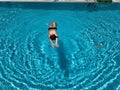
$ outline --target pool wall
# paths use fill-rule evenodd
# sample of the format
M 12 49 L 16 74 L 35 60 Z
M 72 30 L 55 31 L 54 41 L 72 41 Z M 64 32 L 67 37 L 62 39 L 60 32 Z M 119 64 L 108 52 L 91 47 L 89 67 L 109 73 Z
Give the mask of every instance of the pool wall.
M 32 1 L 39 2 L 95 2 L 97 0 L 0 0 L 1 1 L 15 1 L 22 2 L 23 1 L 28 2 Z

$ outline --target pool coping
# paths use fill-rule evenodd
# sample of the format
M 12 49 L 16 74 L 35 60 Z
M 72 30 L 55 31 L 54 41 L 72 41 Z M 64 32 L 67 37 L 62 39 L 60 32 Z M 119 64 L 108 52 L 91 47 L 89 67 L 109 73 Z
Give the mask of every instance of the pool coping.
M 85 0 L 0 0 L 0 2 L 96 2 L 96 0 L 87 0 L 89 1 Z
M 98 2 L 95 0 L 0 0 L 0 2 Z M 120 0 L 112 0 L 112 2 L 116 2 L 120 3 Z

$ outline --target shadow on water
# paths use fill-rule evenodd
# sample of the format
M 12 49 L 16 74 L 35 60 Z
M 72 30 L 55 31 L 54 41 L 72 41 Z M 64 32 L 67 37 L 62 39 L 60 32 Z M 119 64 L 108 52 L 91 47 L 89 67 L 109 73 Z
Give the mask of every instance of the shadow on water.
M 104 10 L 120 10 L 120 4 L 118 3 L 87 3 L 73 2 L 74 3 L 66 2 L 62 3 L 58 2 L 56 2 L 58 0 L 56 0 L 53 2 L 0 2 L 0 7 L 9 8 L 15 8 L 30 9 L 37 9 L 52 10 L 68 10 L 81 11 L 85 10 L 86 11 L 91 11 L 89 10 L 95 11 Z M 88 9 L 90 8 L 90 10 Z M 97 8 L 94 8 L 95 7 Z
M 56 49 L 58 53 L 59 61 L 59 63 L 60 69 L 64 71 L 64 75 L 65 77 L 69 77 L 69 71 L 68 66 L 69 62 L 67 58 L 66 57 L 64 46 L 62 41 L 60 39 L 59 42 L 59 48 Z

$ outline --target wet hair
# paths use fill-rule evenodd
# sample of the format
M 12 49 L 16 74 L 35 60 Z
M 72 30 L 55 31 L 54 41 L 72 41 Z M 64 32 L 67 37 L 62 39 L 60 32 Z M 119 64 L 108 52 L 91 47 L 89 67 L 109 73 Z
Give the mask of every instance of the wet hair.
M 49 37 L 51 38 L 49 39 L 54 40 L 58 37 L 56 36 L 54 34 Z
M 53 27 L 53 23 L 56 25 L 54 26 L 57 26 L 56 22 L 52 22 L 51 22 L 50 26 Z

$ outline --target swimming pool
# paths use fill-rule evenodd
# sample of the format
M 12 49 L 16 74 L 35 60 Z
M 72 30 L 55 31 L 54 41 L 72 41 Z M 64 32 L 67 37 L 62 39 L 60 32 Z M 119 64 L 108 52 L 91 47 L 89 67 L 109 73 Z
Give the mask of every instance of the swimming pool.
M 97 4 L 89 3 L 90 4 L 84 3 L 31 3 L 1 2 L 0 5 L 0 90 L 120 90 L 120 24 L 119 26 L 120 20 L 120 4 L 116 3 L 95 3 Z M 57 22 L 57 30 L 59 37 L 59 48 L 52 48 L 49 41 L 48 36 L 48 27 L 52 21 Z

